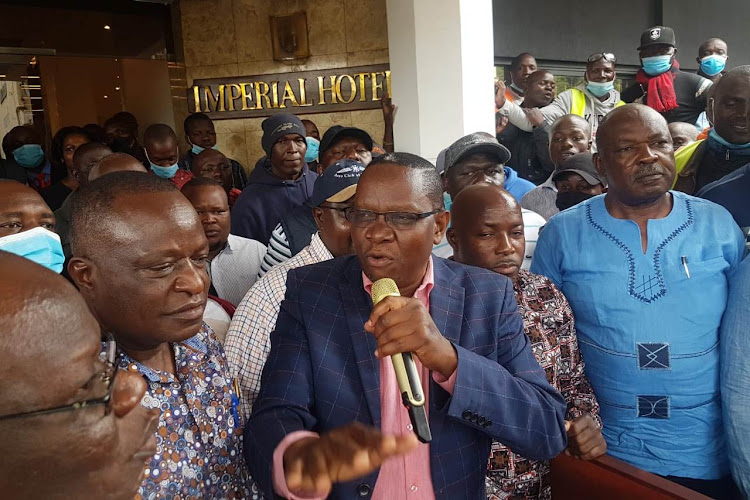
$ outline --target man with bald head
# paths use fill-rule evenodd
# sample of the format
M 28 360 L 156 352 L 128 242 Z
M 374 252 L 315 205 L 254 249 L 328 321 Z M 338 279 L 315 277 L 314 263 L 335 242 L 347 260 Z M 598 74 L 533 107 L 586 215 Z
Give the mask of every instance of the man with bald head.
M 253 445 L 245 450 L 247 458 L 267 498 L 307 492 L 336 499 L 367 497 L 378 499 L 405 498 L 485 498 L 484 472 L 493 438 L 535 459 L 549 459 L 564 449 L 564 400 L 547 382 L 530 349 L 507 277 L 431 256 L 432 246 L 441 240 L 450 216 L 443 209 L 441 181 L 432 163 L 409 153 L 390 153 L 373 160 L 360 177 L 352 206 L 347 212 L 355 254 L 288 271 L 286 297 L 282 302 L 261 384 L 245 434 Z M 418 428 L 403 406 L 390 355 L 412 351 L 426 401 L 425 407 L 433 438 L 429 443 L 420 428 L 421 445 L 411 431 Z M 373 306 L 371 295 L 375 281 L 389 277 L 401 296 L 388 296 Z
M 30 187 L 14 180 L 0 179 L 0 250 L 17 254 L 60 273 L 63 269 L 64 256 L 59 236 L 55 232 L 55 216 L 39 194 Z
M 673 143 L 673 147 L 675 151 L 684 146 L 695 141 L 698 135 L 698 129 L 692 124 L 684 122 L 673 122 L 668 124 Z
M 568 114 L 556 119 L 549 129 L 549 158 L 554 167 L 553 172 L 545 182 L 527 193 L 521 199 L 521 206 L 525 209 L 538 213 L 547 220 L 560 211 L 556 206 L 557 190 L 556 183 L 552 180 L 556 170 L 560 169 L 565 159 L 577 154 L 589 151 L 592 145 L 592 141 L 589 123 L 582 117 L 572 114 Z
M 87 183 L 95 180 L 103 176 L 116 172 L 122 172 L 126 171 L 137 172 L 146 172 L 145 166 L 134 157 L 126 153 L 112 153 L 100 159 L 91 169 L 88 175 L 88 179 Z
M 179 151 L 177 137 L 172 128 L 165 124 L 152 124 L 145 130 L 143 140 L 144 144 L 143 148 L 147 160 L 149 164 L 151 173 L 161 178 L 170 180 L 179 189 L 194 176 L 191 172 L 179 168 Z
M 453 259 L 457 262 L 484 268 L 506 276 L 513 282 L 515 296 L 524 324 L 524 330 L 537 360 L 545 371 L 549 383 L 561 392 L 567 403 L 568 439 L 568 453 L 588 461 L 606 453 L 606 445 L 600 429 L 599 407 L 590 384 L 584 373 L 584 364 L 580 356 L 572 312 L 566 298 L 547 278 L 521 269 L 525 245 L 523 218 L 519 204 L 508 192 L 497 186 L 489 184 L 478 184 L 468 187 L 459 193 L 451 207 L 452 226 L 448 231 L 448 239 L 454 250 Z M 549 462 L 526 459 L 500 443 L 494 442 L 492 448 L 487 473 L 487 493 L 489 497 L 550 498 Z
M 715 498 L 725 498 L 732 487 L 723 432 L 719 385 L 719 325 L 726 306 L 729 276 L 736 270 L 744 253 L 744 237 L 728 212 L 720 206 L 669 189 L 675 177 L 673 146 L 665 118 L 650 107 L 631 103 L 612 112 L 602 122 L 597 139 L 596 167 L 609 181 L 606 195 L 592 198 L 552 218 L 540 236 L 531 271 L 546 276 L 565 294 L 572 308 L 586 370 L 600 404 L 609 454 L 648 471 L 658 474 Z
M 249 498 L 251 486 L 242 455 L 241 419 L 238 410 L 239 405 L 223 349 L 211 331 L 202 321 L 209 285 L 206 269 L 209 247 L 198 215 L 192 205 L 170 182 L 142 172 L 115 172 L 90 182 L 76 192 L 71 208 L 72 219 L 71 236 L 73 256 L 68 266 L 69 273 L 104 331 L 112 334 L 118 342 L 117 362 L 119 367 L 138 374 L 150 384 L 142 403 L 146 408 L 161 408 L 158 431 L 157 453 L 149 460 L 149 475 L 143 479 L 139 493 L 143 497 L 164 497 L 179 490 L 187 497 L 228 498 Z
M 231 208 L 242 190 L 234 186 L 235 178 L 233 172 L 232 161 L 219 151 L 212 149 L 206 149 L 194 156 L 190 164 L 190 170 L 195 178 L 204 177 L 213 179 L 221 184 L 225 191 Z
M 146 409 L 139 404 L 147 385 L 135 374 L 116 370 L 105 355 L 115 351 L 115 344 L 110 342 L 103 358 L 100 328 L 81 297 L 70 284 L 54 273 L 25 259 L 0 251 L 0 274 L 4 278 L 0 291 L 0 326 L 4 334 L 0 338 L 0 431 L 3 435 L 0 445 L 0 487 L 5 498 L 75 498 L 132 499 L 140 483 L 146 463 L 154 454 L 156 446 L 154 433 L 159 412 Z

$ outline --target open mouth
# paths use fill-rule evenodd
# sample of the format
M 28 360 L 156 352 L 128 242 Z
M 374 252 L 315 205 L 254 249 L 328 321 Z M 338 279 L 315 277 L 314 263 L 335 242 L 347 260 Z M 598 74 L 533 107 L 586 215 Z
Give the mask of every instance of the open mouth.
M 369 254 L 364 258 L 370 267 L 378 268 L 387 266 L 393 262 L 392 258 L 384 254 Z

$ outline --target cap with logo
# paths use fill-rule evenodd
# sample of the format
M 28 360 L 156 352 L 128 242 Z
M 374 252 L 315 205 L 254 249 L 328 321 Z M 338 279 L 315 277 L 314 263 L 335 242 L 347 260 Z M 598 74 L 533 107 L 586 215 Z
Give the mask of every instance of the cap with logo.
M 590 185 L 594 186 L 600 184 L 607 186 L 606 180 L 598 173 L 595 167 L 592 154 L 588 152 L 576 154 L 565 159 L 561 165 L 557 167 L 552 177 L 552 181 L 557 181 L 567 173 L 575 173 L 579 175 Z
M 344 159 L 336 162 L 331 165 L 316 179 L 310 201 L 311 206 L 318 206 L 325 202 L 338 203 L 345 202 L 355 194 L 358 181 L 365 168 L 363 164 L 357 161 L 348 159 Z
M 502 145 L 490 134 L 482 132 L 476 132 L 463 137 L 455 142 L 445 150 L 444 171 L 446 172 L 463 158 L 468 155 L 482 153 L 495 157 L 500 164 L 505 164 L 511 159 L 511 153 L 506 147 Z
M 334 125 L 325 132 L 321 140 L 319 151 L 321 155 L 333 146 L 336 141 L 342 138 L 347 137 L 358 139 L 364 144 L 368 151 L 372 151 L 373 147 L 373 141 L 370 135 L 364 130 L 354 127 L 346 127 L 339 125 Z
M 661 26 L 656 26 L 644 31 L 642 34 L 641 33 L 639 50 L 652 45 L 669 45 L 676 48 L 676 40 L 674 31 L 672 28 Z
M 272 116 L 264 120 L 261 125 L 264 132 L 261 141 L 263 149 L 269 157 L 274 144 L 281 138 L 289 134 L 296 134 L 304 138 L 306 137 L 306 130 L 300 119 L 294 115 L 289 113 L 281 113 Z

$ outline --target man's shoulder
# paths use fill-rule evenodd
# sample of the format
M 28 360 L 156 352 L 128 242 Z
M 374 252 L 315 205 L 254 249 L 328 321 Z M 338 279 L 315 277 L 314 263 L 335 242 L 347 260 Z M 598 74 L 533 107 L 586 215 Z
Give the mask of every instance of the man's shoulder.
M 262 243 L 256 240 L 232 234 L 229 234 L 228 238 L 228 242 L 233 251 L 239 251 L 243 253 L 252 252 L 260 253 L 262 257 L 266 250 L 266 246 Z
M 742 195 L 744 197 L 748 197 L 748 184 L 750 184 L 750 162 L 748 164 L 718 180 L 711 183 L 703 187 L 696 195 L 697 197 L 717 202 L 727 197 Z M 750 203 L 750 196 L 748 199 Z
M 702 222 L 711 225 L 713 225 L 723 217 L 729 220 L 733 220 L 728 211 L 722 206 L 710 200 L 702 198 L 676 191 L 671 191 L 673 197 L 684 202 L 689 208 L 696 222 Z
M 348 272 L 362 272 L 357 261 L 356 255 L 350 255 L 308 264 L 305 264 L 288 270 L 289 275 L 293 274 L 296 280 L 300 282 L 327 282 L 332 279 L 339 280 Z
M 710 86 L 711 81 L 701 76 L 696 73 L 689 72 L 681 70 L 678 70 L 676 77 L 683 81 L 683 83 L 687 83 L 699 87 L 705 85 L 708 81 Z
M 539 227 L 545 225 L 546 221 L 543 216 L 530 209 L 522 208 L 522 216 L 525 228 L 529 228 L 531 226 Z
M 507 277 L 489 270 L 459 263 L 452 260 L 433 257 L 435 277 L 436 284 L 441 283 L 448 287 L 453 287 L 457 286 L 464 289 L 466 297 L 470 298 L 475 295 L 484 295 L 499 292 L 503 292 L 507 289 L 510 282 Z M 498 301 L 498 295 L 487 295 L 493 297 L 491 301 Z

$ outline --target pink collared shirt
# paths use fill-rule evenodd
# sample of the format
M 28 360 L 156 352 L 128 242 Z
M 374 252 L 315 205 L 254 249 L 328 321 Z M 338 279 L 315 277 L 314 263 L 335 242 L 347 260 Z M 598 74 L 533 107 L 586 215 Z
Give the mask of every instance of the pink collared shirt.
M 406 455 L 391 458 L 382 464 L 372 496 L 372 500 L 427 500 L 435 497 L 431 478 L 429 444 L 421 443 L 413 451 Z M 397 381 L 390 357 L 380 359 L 381 407 L 381 431 L 387 435 L 398 435 L 413 432 L 408 412 L 402 403 Z M 274 490 L 283 497 L 295 500 L 318 500 L 328 496 L 312 497 L 296 495 L 287 489 L 283 466 L 283 454 L 287 447 L 300 439 L 318 435 L 307 431 L 298 431 L 289 434 L 282 440 L 274 451 L 273 464 L 273 474 Z M 434 273 L 431 257 L 424 278 L 414 295 L 429 309 L 429 295 L 434 285 Z M 420 373 L 421 381 L 426 399 L 424 408 L 429 409 L 429 371 L 414 357 L 415 364 Z M 456 377 L 457 370 L 447 379 L 437 373 L 432 374 L 433 380 L 452 395 Z M 371 295 L 372 281 L 363 273 L 362 277 L 365 291 Z

